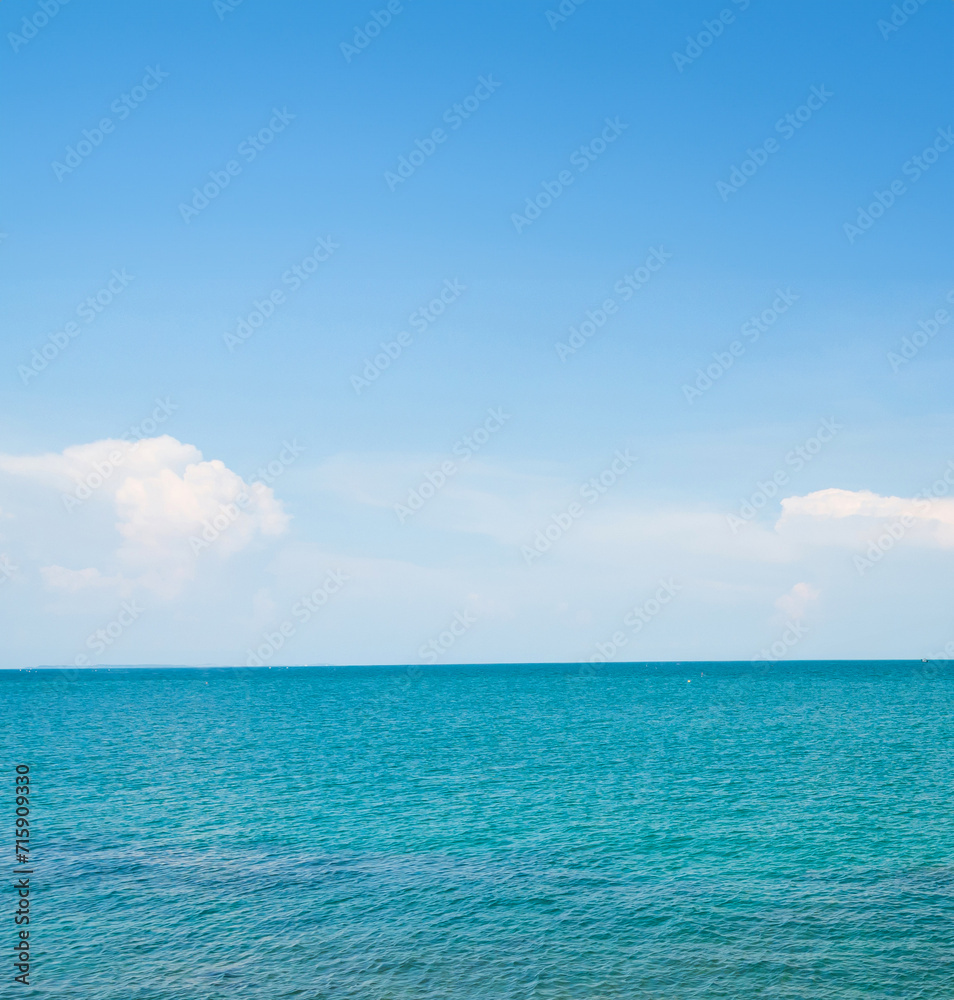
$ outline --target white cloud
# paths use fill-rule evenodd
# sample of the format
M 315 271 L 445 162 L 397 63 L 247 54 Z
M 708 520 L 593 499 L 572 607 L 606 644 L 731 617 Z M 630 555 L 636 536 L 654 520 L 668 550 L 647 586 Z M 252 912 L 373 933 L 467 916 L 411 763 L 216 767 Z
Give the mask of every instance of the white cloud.
M 776 525 L 777 532 L 801 536 L 807 541 L 824 544 L 855 545 L 870 538 L 872 532 L 881 529 L 881 521 L 899 522 L 909 540 L 922 544 L 943 548 L 954 547 L 954 499 L 939 497 L 930 499 L 920 496 L 909 498 L 882 496 L 869 491 L 851 491 L 833 488 L 781 500 L 782 513 Z
M 931 500 L 916 498 L 884 497 L 869 491 L 851 491 L 832 488 L 804 495 L 782 499 L 783 517 L 803 515 L 830 518 L 842 518 L 856 516 L 875 518 L 888 518 L 909 515 L 918 519 L 937 520 L 946 523 L 954 523 L 954 500 L 948 499 Z
M 17 587 L 0 596 L 35 602 L 74 629 L 51 662 L 61 662 L 99 622 L 111 620 L 121 600 L 139 599 L 150 608 L 150 619 L 113 654 L 130 662 L 181 662 L 183 658 L 235 663 L 247 644 L 294 616 L 291 609 L 333 567 L 350 575 L 346 593 L 299 633 L 286 654 L 297 662 L 413 662 L 419 648 L 462 608 L 477 615 L 481 624 L 447 655 L 449 659 L 576 659 L 620 628 L 627 610 L 645 602 L 665 579 L 684 588 L 680 601 L 629 642 L 627 657 L 748 656 L 770 616 L 812 622 L 811 643 L 825 643 L 826 629 L 851 627 L 893 650 L 891 632 L 881 633 L 877 599 L 852 591 L 857 574 L 845 549 L 861 551 L 902 516 L 913 519 L 903 544 L 940 546 L 954 527 L 954 500 L 881 496 L 870 491 L 825 490 L 784 499 L 776 525 L 757 519 L 736 533 L 715 505 L 659 503 L 646 497 L 645 483 L 627 475 L 591 504 L 580 493 L 581 481 L 562 466 L 477 460 L 462 464 L 412 518 L 401 523 L 393 508 L 440 466 L 441 455 L 344 455 L 329 459 L 295 477 L 302 511 L 312 518 L 313 538 L 266 545 L 287 532 L 289 517 L 269 488 L 251 488 L 234 470 L 169 436 L 132 444 L 110 440 L 74 446 L 54 455 L 0 456 L 1 501 L 18 534 L 10 557 L 20 568 Z M 575 500 L 584 511 L 531 566 L 520 552 Z M 901 593 L 916 617 L 931 589 L 914 575 Z M 890 572 L 876 578 L 895 614 L 901 605 Z M 81 496 L 72 512 L 64 508 L 60 495 Z M 27 637 L 18 656 L 38 657 Z M 823 591 L 830 615 L 817 614 Z M 76 615 L 89 617 L 78 627 L 67 623 Z M 243 510 L 235 502 L 245 492 L 249 499 Z M 203 541 L 195 553 L 190 538 Z
M 125 540 L 124 553 L 128 558 L 153 560 L 184 539 L 200 535 L 207 522 L 215 522 L 225 507 L 230 524 L 216 540 L 216 551 L 230 553 L 244 548 L 256 534 L 275 536 L 285 533 L 288 523 L 288 516 L 270 488 L 258 483 L 251 487 L 219 460 L 189 462 L 180 474 L 174 468 L 158 466 L 149 474 L 127 477 L 115 494 L 119 531 Z M 235 505 L 245 497 L 249 498 L 243 507 Z
M 72 593 L 93 589 L 107 589 L 112 588 L 123 589 L 124 580 L 119 576 L 108 577 L 102 574 L 97 568 L 93 567 L 80 570 L 73 570 L 57 565 L 53 565 L 40 568 L 40 574 L 46 585 L 50 590 Z
M 60 565 L 62 558 L 42 571 L 43 580 L 50 589 L 70 592 L 119 584 L 121 580 L 138 583 L 169 597 L 195 575 L 197 557 L 205 558 L 208 549 L 221 559 L 242 550 L 259 537 L 275 537 L 285 533 L 290 519 L 271 489 L 262 483 L 249 484 L 219 460 L 205 460 L 197 448 L 166 435 L 133 443 L 110 439 L 68 447 L 61 453 L 26 456 L 0 455 L 0 471 L 61 491 L 68 516 L 106 505 L 115 517 L 115 528 L 120 537 L 120 546 L 101 553 L 100 561 L 112 562 L 122 575 L 111 575 L 98 566 L 73 571 Z M 83 532 L 79 520 L 70 523 L 70 536 Z
M 775 607 L 785 616 L 797 621 L 803 618 L 807 611 L 820 598 L 820 592 L 809 584 L 801 582 L 794 585 L 790 591 L 778 598 L 775 602 Z
M 161 466 L 180 466 L 189 462 L 201 462 L 201 452 L 192 445 L 185 445 L 168 435 L 142 440 L 136 443 L 118 439 L 108 439 L 67 447 L 60 453 L 20 456 L 0 454 L 0 471 L 52 485 L 64 490 L 74 490 L 80 483 L 99 484 L 91 486 L 95 491 L 103 487 L 114 490 L 125 476 L 147 473 Z

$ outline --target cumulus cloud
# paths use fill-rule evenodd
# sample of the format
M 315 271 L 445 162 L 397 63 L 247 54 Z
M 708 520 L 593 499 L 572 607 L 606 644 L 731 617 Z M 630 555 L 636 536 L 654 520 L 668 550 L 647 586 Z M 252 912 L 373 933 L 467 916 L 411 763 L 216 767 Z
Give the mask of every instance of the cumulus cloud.
M 782 513 L 775 527 L 781 533 L 803 533 L 811 540 L 854 544 L 870 536 L 872 530 L 880 530 L 882 522 L 897 523 L 911 541 L 943 548 L 954 547 L 954 500 L 943 495 L 950 490 L 946 480 L 938 480 L 943 491 L 936 485 L 932 489 L 914 497 L 882 496 L 869 491 L 852 491 L 832 488 L 781 500 Z M 814 525 L 822 525 L 835 522 L 835 530 L 814 530 Z
M 918 519 L 937 520 L 947 523 L 954 523 L 954 500 L 939 499 L 932 501 L 921 498 L 884 497 L 869 491 L 851 491 L 839 489 L 826 489 L 803 496 L 787 498 L 782 501 L 783 517 L 803 515 L 831 518 L 842 518 L 856 516 L 875 518 L 888 518 L 909 515 Z
M 190 462 L 179 473 L 174 467 L 157 466 L 150 475 L 127 476 L 115 494 L 119 531 L 125 540 L 123 555 L 136 559 L 152 560 L 184 539 L 198 539 L 210 545 L 214 540 L 218 553 L 230 553 L 242 549 L 257 535 L 280 536 L 287 528 L 288 516 L 270 488 L 260 483 L 250 486 L 218 460 Z
M 196 559 L 209 549 L 220 559 L 244 549 L 258 537 L 277 537 L 287 530 L 289 518 L 271 489 L 260 482 L 249 484 L 219 460 L 204 460 L 200 450 L 167 435 L 134 443 L 110 439 L 68 447 L 63 452 L 29 456 L 0 455 L 0 471 L 59 490 L 67 514 L 108 505 L 121 543 L 107 556 L 121 570 L 122 576 L 109 575 L 96 566 L 72 570 L 55 563 L 41 571 L 48 588 L 67 592 L 112 586 L 132 579 L 166 595 L 175 592 L 195 574 Z

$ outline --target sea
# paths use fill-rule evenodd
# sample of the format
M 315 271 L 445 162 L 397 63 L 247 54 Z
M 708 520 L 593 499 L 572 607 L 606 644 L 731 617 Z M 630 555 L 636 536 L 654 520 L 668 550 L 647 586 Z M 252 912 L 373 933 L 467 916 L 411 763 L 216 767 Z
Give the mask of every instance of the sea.
M 3 794 L 0 996 L 57 1000 L 589 1000 L 868 1000 L 952 1000 L 954 988 L 954 668 L 949 662 L 814 662 L 664 663 L 240 669 L 134 668 L 0 671 Z M 17 766 L 30 768 L 30 983 L 14 982 L 14 775 Z

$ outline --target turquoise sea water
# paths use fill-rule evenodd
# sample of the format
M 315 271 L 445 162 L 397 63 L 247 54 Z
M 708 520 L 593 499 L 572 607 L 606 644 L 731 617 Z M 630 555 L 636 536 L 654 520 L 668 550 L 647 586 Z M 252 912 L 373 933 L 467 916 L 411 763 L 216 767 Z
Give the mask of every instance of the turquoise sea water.
M 918 1000 L 954 998 L 954 667 L 893 663 L 616 665 L 583 672 L 576 666 L 218 670 L 147 669 L 0 673 L 6 817 L 13 817 L 13 765 L 26 761 L 33 773 L 33 987 L 12 983 L 12 961 L 3 960 L 1 996 L 89 1000 L 153 1000 L 230 998 L 620 1000 L 891 997 Z M 13 929 L 12 841 L 3 851 L 3 926 Z

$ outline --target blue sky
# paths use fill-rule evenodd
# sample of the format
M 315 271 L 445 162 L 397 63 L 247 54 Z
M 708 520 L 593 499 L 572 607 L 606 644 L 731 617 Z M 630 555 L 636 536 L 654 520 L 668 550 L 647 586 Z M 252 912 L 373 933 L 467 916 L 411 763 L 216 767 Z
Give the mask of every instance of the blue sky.
M 330 4 L 174 2 L 152 7 L 48 2 L 3 4 L 0 62 L 7 113 L 3 153 L 0 518 L 2 665 L 148 663 L 398 663 L 539 660 L 929 656 L 954 638 L 945 596 L 954 549 L 951 331 L 954 317 L 951 3 L 635 3 L 608 2 Z M 637 628 L 621 623 L 669 582 L 673 594 Z M 238 327 L 274 292 L 271 315 L 238 343 Z M 229 525 L 202 548 L 204 525 L 218 516 Z M 580 491 L 605 472 L 604 491 L 591 503 Z M 304 622 L 300 601 L 319 590 L 325 595 Z M 410 517 L 395 508 L 432 487 Z

